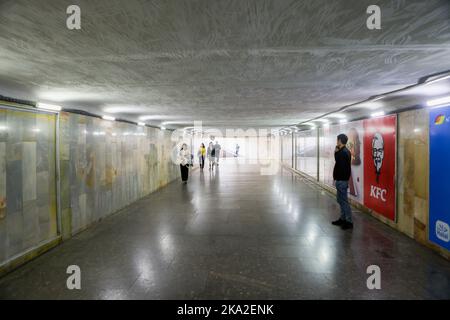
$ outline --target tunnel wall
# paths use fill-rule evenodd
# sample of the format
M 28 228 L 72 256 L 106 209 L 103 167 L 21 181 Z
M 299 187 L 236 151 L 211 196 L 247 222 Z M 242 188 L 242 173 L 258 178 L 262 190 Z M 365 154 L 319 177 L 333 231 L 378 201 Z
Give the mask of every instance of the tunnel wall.
M 428 236 L 430 227 L 429 220 L 429 109 L 418 109 L 397 113 L 396 140 L 396 174 L 395 178 L 396 190 L 396 219 L 393 221 L 363 205 L 356 197 L 350 196 L 352 203 L 364 212 L 368 213 L 397 230 L 438 252 L 446 258 L 450 258 L 449 251 L 430 242 Z M 330 165 L 330 148 L 334 149 L 334 145 L 328 145 L 324 135 L 324 128 L 318 128 L 313 130 L 303 131 L 282 137 L 283 141 L 290 139 L 297 141 L 297 146 L 293 151 L 297 158 L 297 165 L 294 169 L 283 158 L 283 164 L 297 171 L 315 181 L 329 191 L 335 193 L 335 189 L 327 180 L 328 172 L 334 164 L 334 160 Z M 318 136 L 314 141 L 306 142 L 305 137 L 311 137 Z M 320 166 L 318 172 L 314 171 L 316 165 Z M 360 126 L 361 124 L 353 122 L 352 126 Z M 318 150 L 319 156 L 311 156 Z M 304 166 L 300 163 L 310 163 L 310 166 Z M 286 151 L 281 151 L 283 156 Z M 284 141 L 283 146 L 288 143 Z M 303 139 L 303 143 L 299 142 Z
M 100 118 L 64 112 L 58 114 L 45 112 L 22 105 L 0 102 L 0 275 L 5 273 L 30 260 L 64 240 L 69 238 L 103 218 L 121 209 L 171 182 L 179 176 L 179 168 L 172 161 L 172 154 L 175 143 L 171 138 L 171 132 L 149 127 L 145 127 L 123 122 L 102 120 Z
M 57 208 L 55 166 L 56 162 L 55 135 L 56 117 L 52 114 L 46 114 L 24 111 L 5 109 L 0 107 L 0 266 L 7 261 L 39 244 L 49 241 L 57 237 Z
M 171 181 L 177 178 L 179 174 L 176 166 L 172 163 L 171 154 L 174 145 L 171 139 L 170 132 L 148 127 L 144 127 L 126 123 L 107 121 L 97 118 L 67 113 L 61 113 L 60 120 L 61 201 L 63 226 L 62 235 L 66 238 L 86 228 L 91 224 L 164 186 Z

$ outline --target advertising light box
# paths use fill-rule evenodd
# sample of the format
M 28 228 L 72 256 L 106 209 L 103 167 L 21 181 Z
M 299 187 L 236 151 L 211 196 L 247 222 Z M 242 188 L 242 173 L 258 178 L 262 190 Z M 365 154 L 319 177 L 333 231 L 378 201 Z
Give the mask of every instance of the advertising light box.
M 430 112 L 429 126 L 430 138 L 430 158 L 429 217 L 429 240 L 432 242 L 450 250 L 450 206 L 446 204 L 450 197 L 450 172 L 449 168 L 450 162 L 450 106 L 446 107 L 433 109 Z
M 351 176 L 349 182 L 348 195 L 354 200 L 382 215 L 394 221 L 396 213 L 396 186 L 395 182 L 396 168 L 396 115 L 382 117 L 351 122 L 343 124 L 330 126 L 323 129 L 323 135 L 320 148 L 320 157 L 321 167 L 324 172 L 322 182 L 330 186 L 334 185 L 333 177 L 334 157 L 337 135 L 343 133 L 348 136 L 347 147 L 351 154 Z
M 363 204 L 364 194 L 364 178 L 363 165 L 364 161 L 363 146 L 363 121 L 356 121 L 344 124 L 330 126 L 324 129 L 324 135 L 322 152 L 321 152 L 324 164 L 323 165 L 323 169 L 325 173 L 323 183 L 330 185 L 334 185 L 333 176 L 333 170 L 335 162 L 334 156 L 334 152 L 336 145 L 337 135 L 343 133 L 347 135 L 349 140 L 348 139 L 347 147 L 351 154 L 351 174 L 348 193 L 351 198 L 359 203 Z
M 369 208 L 391 220 L 395 221 L 396 209 L 396 186 L 395 182 L 396 170 L 396 115 L 363 120 L 364 131 L 364 205 Z

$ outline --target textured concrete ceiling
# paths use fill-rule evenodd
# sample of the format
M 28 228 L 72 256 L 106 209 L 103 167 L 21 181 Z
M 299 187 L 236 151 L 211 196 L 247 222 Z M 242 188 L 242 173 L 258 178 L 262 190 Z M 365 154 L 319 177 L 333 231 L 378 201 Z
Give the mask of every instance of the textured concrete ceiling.
M 82 109 L 101 114 L 106 113 L 131 120 L 147 115 L 147 123 L 158 124 L 163 121 L 178 125 L 188 125 L 196 119 L 207 125 L 224 127 L 273 126 L 293 124 L 370 96 L 397 89 L 416 82 L 422 76 L 450 69 L 450 0 L 392 0 L 388 1 L 356 0 L 255 1 L 237 0 L 170 1 L 106 0 L 72 1 L 54 0 L 28 1 L 18 0 L 0 1 L 0 94 L 24 99 L 59 103 L 67 107 Z M 78 31 L 66 29 L 66 7 L 71 4 L 79 4 L 82 15 L 82 29 Z M 366 26 L 366 8 L 371 4 L 380 5 L 382 12 L 382 30 L 369 30 Z

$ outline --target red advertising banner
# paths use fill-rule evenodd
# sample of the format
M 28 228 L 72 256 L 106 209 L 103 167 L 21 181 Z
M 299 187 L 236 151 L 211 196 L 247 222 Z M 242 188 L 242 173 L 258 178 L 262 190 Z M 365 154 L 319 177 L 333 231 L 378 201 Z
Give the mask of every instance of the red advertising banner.
M 395 184 L 396 164 L 396 115 L 363 120 L 364 134 L 364 141 L 363 145 L 364 151 L 364 205 L 369 208 L 395 222 L 396 194 Z

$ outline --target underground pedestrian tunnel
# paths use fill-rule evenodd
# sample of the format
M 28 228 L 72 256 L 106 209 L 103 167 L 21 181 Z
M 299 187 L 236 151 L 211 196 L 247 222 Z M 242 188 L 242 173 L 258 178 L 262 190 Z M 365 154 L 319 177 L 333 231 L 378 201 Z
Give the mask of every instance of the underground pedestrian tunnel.
M 375 7 L 367 0 L 325 1 L 162 1 L 112 0 L 80 1 L 71 6 L 57 0 L 33 1 L 0 1 L 0 299 L 450 299 L 450 286 L 450 74 L 450 2 L 443 0 L 379 1 Z M 351 168 L 347 191 L 353 217 L 353 228 L 345 230 L 330 223 L 340 216 L 333 173 L 337 135 L 346 134 Z M 188 172 L 187 184 L 181 181 L 180 162 Z

